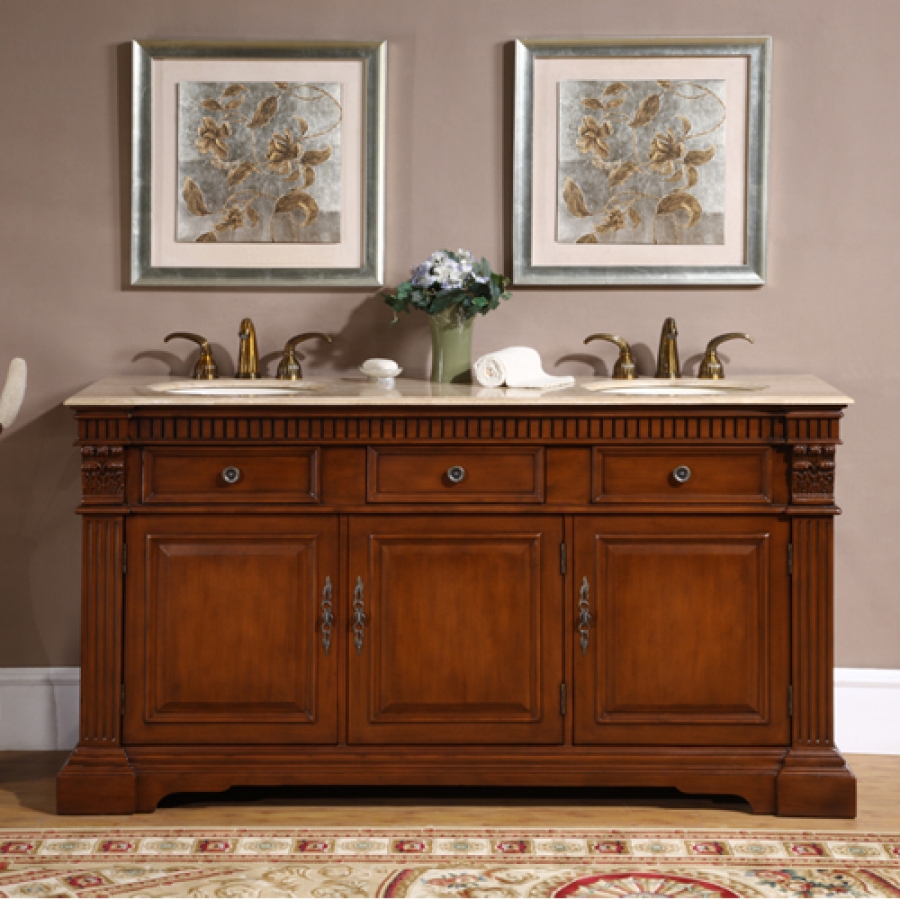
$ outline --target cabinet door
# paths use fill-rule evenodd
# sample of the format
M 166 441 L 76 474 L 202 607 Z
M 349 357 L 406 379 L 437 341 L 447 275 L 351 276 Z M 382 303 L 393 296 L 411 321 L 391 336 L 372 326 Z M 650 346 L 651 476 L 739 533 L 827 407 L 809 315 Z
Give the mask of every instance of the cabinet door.
M 560 743 L 564 733 L 559 701 L 562 678 L 563 581 L 558 560 L 563 527 L 560 517 L 534 516 L 362 516 L 351 519 L 349 589 L 356 594 L 351 603 L 349 734 L 352 743 Z M 357 627 L 358 648 L 353 645 L 354 611 L 366 617 Z
M 586 607 L 591 617 L 584 649 L 577 629 L 574 636 L 575 674 L 575 739 L 577 743 L 682 744 L 787 744 L 790 740 L 788 703 L 790 637 L 789 582 L 787 562 L 788 524 L 773 517 L 636 516 L 580 519 L 576 525 L 576 629 L 581 608 Z
M 337 654 L 333 641 L 327 654 L 322 633 L 323 602 L 330 602 L 337 615 L 337 521 L 331 517 L 211 515 L 137 516 L 128 525 L 128 573 L 126 583 L 126 681 L 124 734 L 126 743 L 270 743 L 335 742 L 337 737 Z

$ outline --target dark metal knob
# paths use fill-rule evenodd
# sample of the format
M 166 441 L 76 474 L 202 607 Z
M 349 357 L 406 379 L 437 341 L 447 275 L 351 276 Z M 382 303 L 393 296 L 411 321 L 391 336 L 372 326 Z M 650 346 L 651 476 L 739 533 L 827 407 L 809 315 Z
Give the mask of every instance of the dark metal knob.
M 460 466 L 452 466 L 447 471 L 447 477 L 450 482 L 454 484 L 460 483 L 465 477 L 466 473 L 464 468 Z
M 241 472 L 239 468 L 232 466 L 227 466 L 222 472 L 222 478 L 225 483 L 230 485 L 237 483 L 241 476 Z
M 684 484 L 691 478 L 692 473 L 689 467 L 685 466 L 677 466 L 672 473 L 672 477 L 677 484 Z

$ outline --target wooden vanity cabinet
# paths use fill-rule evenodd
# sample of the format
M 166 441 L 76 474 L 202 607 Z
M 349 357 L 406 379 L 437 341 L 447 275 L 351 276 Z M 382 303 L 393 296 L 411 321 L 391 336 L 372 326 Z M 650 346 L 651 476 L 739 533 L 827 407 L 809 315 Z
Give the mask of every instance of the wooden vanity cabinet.
M 834 450 L 839 441 L 840 408 L 377 407 L 244 407 L 80 408 L 77 414 L 82 461 L 83 585 L 81 741 L 57 780 L 60 813 L 109 813 L 151 809 L 168 793 L 245 784 L 671 785 L 687 792 L 740 795 L 758 812 L 827 816 L 855 815 L 855 781 L 833 743 L 831 667 Z

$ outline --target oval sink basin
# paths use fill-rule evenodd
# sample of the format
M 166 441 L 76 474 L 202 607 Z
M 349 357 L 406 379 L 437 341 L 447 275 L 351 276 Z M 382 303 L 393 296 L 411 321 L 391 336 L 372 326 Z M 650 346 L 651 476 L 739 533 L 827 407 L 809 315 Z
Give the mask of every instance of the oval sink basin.
M 670 383 L 656 384 L 651 383 L 643 384 L 612 384 L 608 382 L 585 384 L 586 389 L 616 395 L 639 396 L 682 397 L 707 396 L 721 395 L 733 392 L 757 391 L 763 389 L 765 385 L 746 385 L 738 384 L 722 385 L 674 384 Z
M 320 389 L 325 386 L 321 383 L 304 381 L 288 383 L 267 381 L 263 382 L 252 381 L 240 382 L 201 382 L 191 381 L 187 382 L 164 383 L 149 385 L 152 390 L 171 395 L 209 397 L 214 398 L 245 397 L 288 396 Z

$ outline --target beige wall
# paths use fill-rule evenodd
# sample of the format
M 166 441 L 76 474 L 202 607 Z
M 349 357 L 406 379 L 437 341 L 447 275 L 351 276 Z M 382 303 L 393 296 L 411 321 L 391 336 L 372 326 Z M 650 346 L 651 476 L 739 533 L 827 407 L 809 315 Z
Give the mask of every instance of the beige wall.
M 18 354 L 31 366 L 29 392 L 18 424 L 0 440 L 0 666 L 72 665 L 79 657 L 78 465 L 71 415 L 59 404 L 80 387 L 111 373 L 184 372 L 189 348 L 161 344 L 168 330 L 202 331 L 233 361 L 240 317 L 253 315 L 265 353 L 299 330 L 324 329 L 339 336 L 333 350 L 309 356 L 310 371 L 345 371 L 370 354 L 396 357 L 413 375 L 425 375 L 429 343 L 424 321 L 409 318 L 390 330 L 388 309 L 369 291 L 135 290 L 125 287 L 129 102 L 123 45 L 132 39 L 388 39 L 387 278 L 390 285 L 404 279 L 412 265 L 436 248 L 465 246 L 508 269 L 511 72 L 507 44 L 516 37 L 652 35 L 773 35 L 774 43 L 768 285 L 761 289 L 520 289 L 504 308 L 477 323 L 475 353 L 515 342 L 536 345 L 552 372 L 590 374 L 596 358 L 584 355 L 581 339 L 592 330 L 618 331 L 639 345 L 639 362 L 647 366 L 664 315 L 678 318 L 683 360 L 691 360 L 711 335 L 728 330 L 748 330 L 757 345 L 731 345 L 732 372 L 814 372 L 858 399 L 845 419 L 845 446 L 838 454 L 838 494 L 845 513 L 837 522 L 837 665 L 900 668 L 900 606 L 897 589 L 900 431 L 900 305 L 897 301 L 900 183 L 896 89 L 900 74 L 900 4 L 884 0 L 440 0 L 253 0 L 0 0 L 0 369 Z

